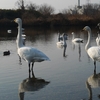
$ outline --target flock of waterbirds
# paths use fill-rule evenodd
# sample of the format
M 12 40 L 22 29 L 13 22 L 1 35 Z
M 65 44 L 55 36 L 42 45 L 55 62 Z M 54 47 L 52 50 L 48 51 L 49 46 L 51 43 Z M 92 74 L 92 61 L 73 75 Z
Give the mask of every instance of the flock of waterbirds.
M 13 21 L 18 24 L 18 34 L 16 39 L 17 49 L 17 53 L 20 59 L 22 59 L 26 61 L 28 65 L 29 69 L 29 78 L 26 79 L 22 81 L 22 82 L 19 86 L 19 94 L 20 100 L 25 100 L 23 99 L 24 97 L 24 92 L 28 91 L 32 91 L 43 88 L 45 85 L 49 84 L 49 82 L 44 80 L 45 79 L 39 79 L 35 77 L 33 69 L 34 63 L 37 62 L 48 61 L 46 60 L 50 61 L 49 57 L 48 57 L 41 51 L 36 48 L 32 47 L 29 47 L 25 46 L 25 43 L 26 35 L 23 35 L 24 31 L 24 28 L 22 28 L 22 20 L 19 18 L 17 18 Z M 94 77 L 92 78 L 88 78 L 87 83 L 86 81 L 87 87 L 87 88 L 91 88 L 89 87 L 90 85 L 89 86 L 90 82 L 90 79 L 94 79 L 94 78 L 96 75 L 96 61 L 99 61 L 100 63 L 100 23 L 98 24 L 97 25 L 97 26 L 99 30 L 97 33 L 98 33 L 98 35 L 96 39 L 96 41 L 97 45 L 95 46 L 90 46 L 91 40 L 91 34 L 92 36 L 91 28 L 88 26 L 86 26 L 82 29 L 85 31 L 87 31 L 88 35 L 88 39 L 86 45 L 85 44 L 85 49 L 90 58 L 93 60 L 94 64 L 94 75 L 90 77 Z M 59 32 L 58 34 L 58 40 L 56 44 L 57 44 L 57 47 L 62 48 L 64 47 L 65 48 L 67 47 L 67 43 L 66 42 L 68 39 L 68 35 L 64 33 L 61 35 Z M 77 38 L 76 39 L 75 34 L 76 33 L 72 32 L 72 42 L 75 43 L 82 43 L 84 42 L 83 39 L 79 38 Z M 3 53 L 4 57 L 6 55 L 10 55 L 10 51 L 8 50 L 9 51 L 4 51 Z M 11 33 L 11 30 L 6 31 L 9 33 Z M 32 73 L 32 78 L 31 76 Z M 33 88 L 36 87 L 38 88 Z M 90 89 L 89 91 L 91 91 Z
M 98 35 L 96 39 L 97 46 L 96 44 L 96 46 L 92 46 L 90 45 L 91 41 L 91 34 L 92 36 L 91 28 L 89 26 L 85 26 L 83 29 L 83 31 L 87 31 L 88 35 L 88 39 L 86 45 L 85 44 L 85 49 L 89 57 L 93 60 L 94 64 L 94 69 L 96 69 L 96 61 L 99 61 L 100 63 L 100 23 L 98 23 L 97 26 L 99 30 L 97 33 L 98 33 Z M 57 47 L 63 47 L 67 46 L 66 40 L 67 40 L 66 36 L 67 38 L 67 35 L 63 34 L 61 37 L 59 33 L 58 35 L 58 38 Z M 72 42 L 75 43 L 83 43 L 83 39 L 79 38 L 75 38 L 74 33 L 73 31 L 72 34 Z
M 22 34 L 25 32 L 23 32 L 24 28 L 22 28 L 22 22 L 21 18 L 17 18 L 13 21 L 18 24 L 18 33 L 16 41 L 17 47 L 17 52 L 20 59 L 24 59 L 28 64 L 29 70 L 29 77 L 31 77 L 30 74 L 32 70 L 32 76 L 35 77 L 33 70 L 33 67 L 35 62 L 39 62 L 46 61 L 46 60 L 50 61 L 49 57 L 48 57 L 41 51 L 36 48 L 32 47 L 29 47 L 25 46 L 25 43 L 26 35 Z M 91 34 L 92 36 L 91 28 L 88 26 L 86 26 L 82 29 L 85 31 L 87 31 L 88 35 L 88 39 L 86 45 L 85 44 L 85 49 L 90 58 L 94 61 L 94 67 L 96 70 L 96 61 L 99 61 L 100 63 L 100 45 L 99 47 L 100 41 L 100 23 L 98 23 L 97 26 L 99 30 L 97 33 L 98 33 L 98 35 L 96 39 L 97 46 L 90 46 L 91 40 Z M 66 42 L 68 39 L 68 35 L 64 33 L 61 35 L 59 32 L 58 34 L 58 42 L 56 43 L 57 45 L 57 47 L 62 48 L 62 47 L 66 48 L 67 47 L 67 43 Z M 83 39 L 79 38 L 75 38 L 75 34 L 76 33 L 72 32 L 72 42 L 75 43 L 83 43 Z M 9 51 L 5 51 L 4 50 L 3 55 L 10 55 L 10 51 L 8 50 Z M 8 33 L 11 33 L 11 30 L 8 30 Z

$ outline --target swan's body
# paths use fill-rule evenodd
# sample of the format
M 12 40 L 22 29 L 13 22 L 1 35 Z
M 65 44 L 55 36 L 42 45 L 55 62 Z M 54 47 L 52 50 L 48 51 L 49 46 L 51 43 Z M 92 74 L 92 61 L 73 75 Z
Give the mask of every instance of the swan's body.
M 32 62 L 32 71 L 33 69 L 34 62 L 41 62 L 47 60 L 49 60 L 49 58 L 43 53 L 35 48 L 31 47 L 27 47 L 23 45 L 22 40 L 22 20 L 20 18 L 16 18 L 14 21 L 18 24 L 18 32 L 17 41 L 17 45 L 18 51 L 17 49 L 18 53 L 18 56 L 19 54 L 20 58 L 24 59 L 27 63 L 28 62 L 29 69 L 29 73 L 31 71 L 30 69 L 30 65 Z
M 72 38 L 72 42 L 83 42 L 83 39 L 79 38 L 75 38 L 74 33 L 73 31 L 72 33 L 73 37 Z
M 58 41 L 57 43 L 57 47 L 61 47 L 62 49 L 63 46 L 67 46 L 66 39 L 66 34 L 62 34 L 64 35 L 61 37 L 63 37 L 63 41 Z
M 85 47 L 85 49 L 87 53 L 94 62 L 94 67 L 96 67 L 96 61 L 99 61 L 100 63 L 100 47 L 98 46 L 94 46 L 90 47 L 91 39 L 91 33 L 92 35 L 91 30 L 89 26 L 85 26 L 87 27 L 84 27 L 83 31 L 84 30 L 88 32 L 88 39 L 87 43 Z

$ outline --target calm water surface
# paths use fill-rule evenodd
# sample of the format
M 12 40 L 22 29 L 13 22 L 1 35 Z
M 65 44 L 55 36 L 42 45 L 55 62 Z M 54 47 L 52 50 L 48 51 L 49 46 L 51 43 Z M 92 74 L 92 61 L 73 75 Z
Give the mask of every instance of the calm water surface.
M 64 48 L 58 48 L 56 44 L 57 40 L 57 35 L 58 31 L 46 30 L 43 31 L 42 35 L 40 31 L 35 31 L 35 32 L 31 29 L 26 29 L 25 33 L 27 34 L 26 43 L 27 46 L 32 46 L 37 48 L 42 51 L 49 57 L 51 61 L 46 61 L 39 63 L 35 63 L 34 66 L 34 73 L 36 77 L 37 78 L 41 78 L 45 80 L 51 82 L 48 84 L 42 83 L 36 84 L 28 79 L 28 66 L 26 62 L 22 60 L 22 65 L 19 64 L 19 59 L 16 50 L 16 41 L 15 43 L 16 38 L 16 34 L 12 37 L 11 38 L 10 34 L 5 37 L 2 36 L 0 39 L 0 100 L 23 100 L 19 98 L 21 93 L 22 94 L 24 98 L 24 100 L 89 100 L 99 100 L 100 90 L 99 88 L 100 84 L 100 64 L 98 61 L 97 63 L 97 67 L 95 75 L 94 72 L 94 67 L 93 62 L 88 56 L 84 48 L 87 41 L 87 36 L 86 32 L 80 32 L 81 27 L 80 29 L 74 30 L 75 29 L 70 30 L 64 29 L 66 30 L 60 31 L 61 33 L 65 32 L 68 34 L 67 47 L 64 53 Z M 84 39 L 84 43 L 74 45 L 71 41 L 72 37 L 71 33 L 72 31 L 76 31 L 75 32 L 76 37 L 80 37 Z M 4 51 L 9 49 L 11 53 L 10 56 L 3 56 L 3 51 Z M 97 34 L 92 34 L 92 45 L 96 45 L 95 39 L 97 36 Z M 15 30 L 12 34 L 17 32 Z M 94 30 L 93 33 L 97 33 Z M 36 34 L 31 34 L 34 33 Z

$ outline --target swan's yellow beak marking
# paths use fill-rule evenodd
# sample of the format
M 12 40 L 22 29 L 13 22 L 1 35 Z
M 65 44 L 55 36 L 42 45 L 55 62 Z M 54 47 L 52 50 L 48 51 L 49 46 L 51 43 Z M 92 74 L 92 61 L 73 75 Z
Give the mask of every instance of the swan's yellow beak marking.
M 16 19 L 14 19 L 14 22 L 16 22 Z

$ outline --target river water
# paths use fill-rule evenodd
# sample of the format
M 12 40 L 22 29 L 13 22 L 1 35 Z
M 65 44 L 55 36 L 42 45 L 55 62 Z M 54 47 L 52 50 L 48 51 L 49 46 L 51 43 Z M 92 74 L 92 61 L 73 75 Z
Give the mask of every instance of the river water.
M 11 34 L 7 34 L 7 28 L 3 30 L 3 28 L 1 31 L 0 36 L 0 100 L 22 100 L 21 97 L 21 94 L 23 98 L 24 96 L 24 100 L 88 100 L 99 100 L 100 88 L 99 90 L 100 82 L 100 64 L 98 61 L 97 63 L 96 72 L 94 71 L 94 67 L 93 62 L 88 56 L 84 48 L 87 41 L 87 33 L 85 32 L 81 32 L 82 27 L 80 28 L 73 28 L 67 29 L 69 28 L 61 29 L 55 29 L 51 30 L 51 29 L 47 30 L 49 29 L 40 30 L 42 29 L 34 30 L 34 28 L 25 28 L 26 40 L 25 45 L 27 46 L 31 46 L 35 47 L 45 53 L 50 59 L 50 61 L 46 61 L 39 63 L 35 63 L 34 66 L 34 72 L 35 76 L 38 80 L 40 79 L 44 80 L 43 82 L 39 81 L 35 82 L 29 79 L 28 66 L 27 61 L 26 63 L 23 59 L 21 64 L 20 64 L 18 55 L 17 54 L 16 41 L 17 29 L 12 29 L 12 33 Z M 62 34 L 65 33 L 68 35 L 67 46 L 67 47 L 64 51 L 64 48 L 58 48 L 56 44 L 57 42 L 58 32 Z M 72 36 L 71 32 L 75 31 L 75 37 L 81 37 L 84 41 L 84 43 L 73 44 L 72 41 Z M 96 31 L 93 26 L 92 28 L 93 32 L 92 37 L 92 45 L 96 45 L 95 38 L 96 40 L 97 35 Z M 10 50 L 11 54 L 8 56 L 3 56 L 3 52 L 7 50 Z

